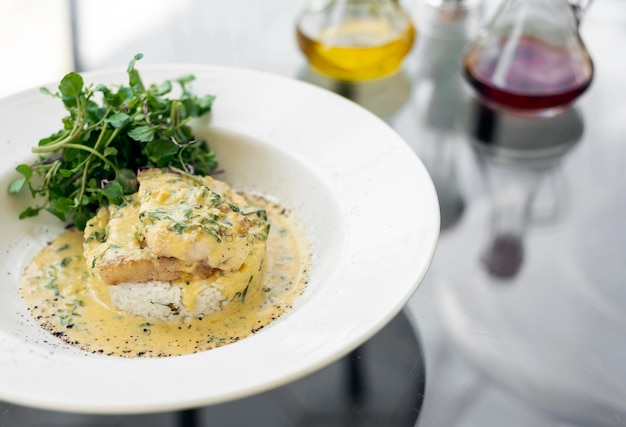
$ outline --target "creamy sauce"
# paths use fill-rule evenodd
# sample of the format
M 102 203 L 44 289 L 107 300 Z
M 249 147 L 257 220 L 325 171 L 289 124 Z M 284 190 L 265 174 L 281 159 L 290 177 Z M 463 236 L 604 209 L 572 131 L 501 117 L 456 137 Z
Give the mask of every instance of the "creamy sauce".
M 196 319 L 189 319 L 183 322 L 148 321 L 144 318 L 127 314 L 113 308 L 102 292 L 103 286 L 89 272 L 83 254 L 83 233 L 75 229 L 64 232 L 36 256 L 25 269 L 20 285 L 20 291 L 32 315 L 43 328 L 64 341 L 89 352 L 126 357 L 161 357 L 195 353 L 237 341 L 263 328 L 287 311 L 306 286 L 310 260 L 310 249 L 304 232 L 296 220 L 281 206 L 256 196 L 254 202 L 266 210 L 271 225 L 264 262 L 265 271 L 258 291 L 242 299 L 234 299 L 220 312 Z

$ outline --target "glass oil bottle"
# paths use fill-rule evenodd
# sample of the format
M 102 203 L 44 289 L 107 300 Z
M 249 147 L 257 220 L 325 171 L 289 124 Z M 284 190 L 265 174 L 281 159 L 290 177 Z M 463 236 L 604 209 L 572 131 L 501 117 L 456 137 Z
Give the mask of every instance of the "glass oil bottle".
M 396 0 L 312 0 L 297 22 L 296 34 L 299 47 L 307 58 L 310 66 L 313 70 L 335 79 L 347 81 L 367 80 L 381 78 L 392 74 L 399 69 L 405 57 L 410 51 L 416 37 L 416 31 L 412 20 Z

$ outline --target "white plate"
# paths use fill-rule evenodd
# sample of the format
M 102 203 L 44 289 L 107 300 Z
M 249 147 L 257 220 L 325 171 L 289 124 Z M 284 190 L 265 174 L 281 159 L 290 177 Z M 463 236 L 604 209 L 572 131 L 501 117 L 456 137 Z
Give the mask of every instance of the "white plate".
M 0 190 L 0 248 L 2 254 L 0 296 L 0 400 L 55 410 L 103 413 L 125 413 L 169 410 L 220 402 L 260 392 L 307 375 L 341 357 L 371 337 L 399 312 L 423 278 L 434 252 L 439 232 L 439 213 L 435 190 L 422 163 L 392 129 L 373 115 L 342 97 L 301 82 L 254 71 L 210 66 L 146 67 L 138 66 L 145 82 L 157 82 L 191 73 L 197 77 L 192 90 L 198 94 L 212 93 L 217 96 L 211 119 L 199 123 L 196 131 L 209 138 L 227 174 L 221 177 L 239 189 L 261 191 L 273 195 L 292 208 L 306 225 L 314 247 L 314 257 L 309 286 L 292 311 L 251 337 L 217 349 L 186 356 L 156 359 L 128 359 L 88 354 L 68 346 L 41 330 L 30 316 L 18 293 L 18 275 L 30 256 L 63 226 L 48 215 L 21 221 L 16 216 L 29 200 L 10 196 Z M 31 158 L 30 149 L 40 138 L 56 131 L 65 112 L 59 102 L 33 89 L 0 101 L 0 126 L 1 132 L 0 185 L 3 189 L 15 175 L 14 166 Z M 125 72 L 105 72 L 85 75 L 87 81 L 109 84 L 127 82 Z

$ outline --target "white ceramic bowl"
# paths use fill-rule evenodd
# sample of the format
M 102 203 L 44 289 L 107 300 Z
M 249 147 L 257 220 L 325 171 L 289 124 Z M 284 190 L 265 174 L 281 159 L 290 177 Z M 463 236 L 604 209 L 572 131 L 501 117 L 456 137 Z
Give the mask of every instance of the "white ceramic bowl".
M 309 285 L 292 310 L 270 326 L 239 342 L 198 354 L 160 359 L 129 359 L 89 354 L 64 344 L 39 328 L 18 295 L 19 274 L 26 263 L 49 239 L 62 230 L 63 224 L 47 215 L 21 221 L 16 217 L 29 200 L 0 192 L 0 239 L 2 284 L 0 288 L 0 400 L 56 410 L 102 413 L 125 413 L 169 410 L 220 402 L 259 392 L 292 381 L 335 361 L 371 337 L 399 312 L 423 278 L 434 252 L 439 232 L 439 212 L 435 191 L 425 168 L 399 136 L 381 120 L 348 100 L 305 83 L 255 71 L 211 66 L 138 67 L 145 82 L 157 82 L 187 74 L 195 74 L 194 93 L 217 95 L 211 118 L 196 123 L 196 133 L 208 139 L 226 173 L 220 177 L 238 189 L 258 191 L 271 195 L 293 209 L 306 227 L 315 251 Z M 6 187 L 15 174 L 14 167 L 32 157 L 30 150 L 39 139 L 57 130 L 65 113 L 59 101 L 31 90 L 0 100 L 0 125 L 3 154 L 0 158 L 0 186 Z M 104 72 L 84 75 L 87 81 L 109 84 L 126 82 L 125 72 Z

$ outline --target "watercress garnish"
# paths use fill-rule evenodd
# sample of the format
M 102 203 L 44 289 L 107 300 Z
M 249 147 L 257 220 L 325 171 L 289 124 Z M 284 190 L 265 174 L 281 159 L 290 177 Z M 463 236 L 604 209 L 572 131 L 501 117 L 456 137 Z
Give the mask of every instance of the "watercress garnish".
M 218 166 L 215 154 L 204 141 L 196 140 L 189 125 L 189 121 L 210 112 L 215 97 L 211 95 L 199 97 L 190 92 L 190 84 L 194 79 L 193 75 L 167 80 L 159 85 L 145 85 L 135 65 L 143 56 L 137 53 L 127 67 L 128 85 L 110 87 L 102 84 L 86 86 L 80 73 L 71 72 L 64 76 L 55 93 L 43 88 L 42 92 L 61 100 L 69 114 L 62 119 L 63 129 L 41 140 L 31 151 L 39 155 L 35 164 L 19 164 L 16 169 L 21 176 L 9 183 L 8 193 L 17 194 L 27 187 L 36 203 L 20 213 L 20 219 L 38 215 L 44 209 L 64 221 L 70 220 L 81 231 L 99 207 L 111 203 L 120 204 L 124 196 L 136 192 L 138 187 L 136 171 L 144 167 L 169 168 L 190 174 L 207 175 Z M 171 100 L 168 96 L 177 84 L 181 91 L 179 98 Z

